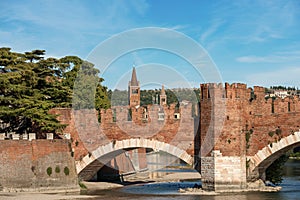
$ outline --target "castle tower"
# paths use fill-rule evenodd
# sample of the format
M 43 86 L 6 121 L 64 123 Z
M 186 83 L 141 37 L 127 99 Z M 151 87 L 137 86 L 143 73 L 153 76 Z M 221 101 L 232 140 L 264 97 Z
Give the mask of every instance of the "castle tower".
M 133 67 L 131 81 L 130 80 L 128 85 L 129 97 L 129 106 L 132 107 L 140 106 L 140 85 L 138 80 L 137 79 L 135 67 Z
M 164 85 L 162 85 L 162 87 L 160 97 L 160 105 L 162 106 L 167 104 L 167 97 L 164 89 Z

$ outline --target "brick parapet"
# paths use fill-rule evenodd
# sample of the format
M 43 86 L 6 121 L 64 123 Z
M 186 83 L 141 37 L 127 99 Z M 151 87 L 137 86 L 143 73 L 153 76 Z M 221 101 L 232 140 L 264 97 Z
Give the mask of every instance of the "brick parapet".
M 83 110 L 61 109 L 53 109 L 51 112 L 59 115 L 58 119 L 64 123 L 69 124 L 63 132 L 71 134 L 72 147 L 76 160 L 80 160 L 90 152 L 102 145 L 104 145 L 114 140 L 124 140 L 132 138 L 149 138 L 164 142 L 170 143 L 174 145 L 181 145 L 193 155 L 194 149 L 194 141 L 195 128 L 194 119 L 192 116 L 192 104 L 187 102 L 181 105 L 179 109 L 174 105 L 167 106 L 149 105 L 146 107 L 138 107 L 140 108 L 131 107 L 132 121 L 128 120 L 130 106 L 120 106 L 105 110 L 100 110 L 101 122 L 98 122 L 98 114 L 96 110 Z M 180 112 L 179 119 L 175 119 L 174 113 Z M 159 113 L 163 113 L 163 119 L 159 119 Z M 147 119 L 144 117 L 147 113 Z
M 7 140 L 0 141 L 0 169 L 1 173 L 0 180 L 0 184 L 4 191 L 29 191 L 36 190 L 34 191 L 60 189 L 64 188 L 65 191 L 72 188 L 78 188 L 77 177 L 74 160 L 71 154 L 71 149 L 68 140 L 59 140 L 34 140 L 30 141 L 20 140 L 19 141 Z M 51 172 L 49 171 L 51 167 Z

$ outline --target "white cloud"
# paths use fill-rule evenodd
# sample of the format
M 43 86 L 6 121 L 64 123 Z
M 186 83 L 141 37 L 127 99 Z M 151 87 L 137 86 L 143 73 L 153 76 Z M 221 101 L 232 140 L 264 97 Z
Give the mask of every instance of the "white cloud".
M 289 67 L 281 68 L 277 70 L 268 71 L 257 73 L 249 74 L 251 75 L 246 76 L 247 83 L 250 85 L 259 85 L 266 86 L 279 85 L 294 86 L 299 87 L 300 85 L 300 77 L 299 79 L 300 73 L 300 65 L 296 67 Z
M 273 54 L 275 55 L 259 56 L 251 55 L 239 57 L 236 58 L 236 61 L 244 63 L 278 63 L 296 61 L 300 61 L 300 51 L 294 51 L 288 52 L 277 52 Z
M 202 44 L 206 42 L 207 38 L 214 34 L 222 24 L 223 22 L 224 24 L 223 20 L 219 19 L 214 19 L 216 20 L 213 20 L 210 27 L 207 28 L 205 32 L 201 34 L 200 39 L 200 41 Z
M 247 1 L 231 1 L 230 3 L 227 1 L 222 1 L 216 4 L 209 19 L 211 21 L 216 21 L 221 20 L 222 24 L 213 24 L 204 32 L 200 38 L 200 41 L 203 42 L 210 37 L 210 42 L 216 43 L 213 45 L 209 45 L 215 48 L 222 46 L 226 46 L 238 43 L 245 45 L 256 43 L 261 43 L 272 42 L 277 40 L 290 38 L 291 36 L 298 35 L 299 31 L 299 20 L 297 20 L 299 16 L 299 4 L 295 1 Z M 223 25 L 219 27 L 218 25 Z
M 147 2 L 135 0 L 127 1 L 120 1 L 116 0 L 112 1 L 68 1 L 54 0 L 37 2 L 33 0 L 29 0 L 16 3 L 12 3 L 7 1 L 0 1 L 0 7 L 5 8 L 0 13 L 0 28 L 2 32 L 0 36 L 4 35 L 4 31 L 10 33 L 10 36 L 0 37 L 0 44 L 5 44 L 19 51 L 22 51 L 39 48 L 46 49 L 50 53 L 62 56 L 69 53 L 84 56 L 94 47 L 100 42 L 112 35 L 119 32 L 136 26 L 136 17 L 145 13 L 148 8 Z
M 178 31 L 182 30 L 186 30 L 186 28 L 190 27 L 187 25 L 178 25 L 180 24 L 177 25 L 168 27 L 167 25 L 167 28 L 170 29 Z

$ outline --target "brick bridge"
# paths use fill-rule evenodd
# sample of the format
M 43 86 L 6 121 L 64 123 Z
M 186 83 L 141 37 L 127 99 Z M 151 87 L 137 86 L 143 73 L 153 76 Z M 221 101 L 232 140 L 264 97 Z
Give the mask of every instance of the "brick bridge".
M 139 153 L 137 167 L 132 166 L 126 167 L 133 169 L 145 167 L 145 149 L 151 149 L 164 151 L 178 157 L 187 163 L 194 166 L 201 174 L 203 188 L 209 190 L 243 189 L 247 187 L 247 182 L 263 179 L 265 171 L 271 163 L 288 151 L 300 145 L 300 102 L 298 97 L 292 96 L 284 99 L 278 98 L 274 100 L 265 98 L 265 91 L 263 87 L 247 88 L 246 84 L 201 84 L 200 102 L 198 109 L 188 102 L 181 102 L 179 109 L 173 105 L 167 106 L 166 101 L 166 96 L 162 87 L 160 98 L 160 103 L 156 105 L 140 106 L 140 94 L 139 85 L 134 71 L 129 86 L 130 95 L 129 106 L 119 107 L 100 111 L 101 123 L 98 122 L 98 113 L 94 110 L 53 109 L 53 113 L 60 114 L 59 120 L 69 125 L 64 131 L 71 134 L 73 151 L 75 156 L 77 172 L 82 180 L 90 180 L 104 165 L 114 167 L 119 163 L 126 163 L 126 158 L 134 156 L 134 151 Z

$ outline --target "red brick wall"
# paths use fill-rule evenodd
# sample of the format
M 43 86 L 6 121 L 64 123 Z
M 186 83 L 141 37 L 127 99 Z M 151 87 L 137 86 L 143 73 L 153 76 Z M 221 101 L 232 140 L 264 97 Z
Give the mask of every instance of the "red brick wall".
M 213 149 L 220 150 L 223 155 L 228 156 L 233 156 L 246 155 L 250 156 L 254 155 L 260 150 L 269 144 L 275 142 L 281 138 L 287 136 L 293 132 L 299 130 L 300 122 L 300 103 L 299 98 L 295 96 L 283 99 L 277 98 L 273 103 L 271 99 L 265 100 L 265 93 L 264 88 L 255 86 L 253 90 L 255 98 L 250 101 L 251 93 L 251 88 L 247 88 L 246 84 L 225 84 L 225 86 L 213 84 L 202 84 L 201 87 L 200 117 L 201 133 L 201 146 L 214 146 Z M 275 134 L 271 137 L 268 133 L 272 131 L 276 133 L 276 129 L 280 129 L 281 134 Z M 250 136 L 249 143 L 246 142 L 246 137 L 247 131 Z M 274 106 L 274 113 L 272 113 L 272 103 Z M 288 104 L 290 104 L 290 110 L 288 110 Z M 206 155 L 210 154 L 206 150 Z M 222 104 L 226 109 L 223 110 Z
M 200 121 L 200 142 L 201 146 L 206 148 L 205 154 L 208 155 L 212 149 L 219 150 L 225 155 L 232 156 L 237 156 L 246 154 L 250 156 L 254 154 L 269 144 L 274 142 L 294 131 L 298 131 L 300 124 L 300 102 L 298 97 L 287 98 L 283 99 L 277 98 L 273 103 L 271 99 L 265 100 L 265 92 L 263 87 L 247 88 L 246 84 L 232 84 L 230 85 L 226 83 L 225 86 L 218 84 L 201 84 Z M 75 159 L 78 160 L 96 148 L 113 140 L 120 140 L 137 137 L 150 138 L 172 144 L 186 150 L 189 154 L 194 155 L 194 135 L 198 129 L 193 123 L 195 122 L 191 115 L 191 105 L 180 107 L 181 119 L 179 120 L 174 119 L 175 107 L 174 105 L 163 107 L 165 115 L 165 121 L 161 121 L 157 120 L 159 107 L 156 105 L 147 107 L 149 117 L 147 121 L 143 120 L 143 108 L 136 109 L 132 109 L 133 121 L 127 121 L 128 111 L 129 107 L 118 107 L 113 110 L 110 109 L 101 111 L 101 123 L 97 123 L 97 114 L 95 110 L 90 110 L 72 111 L 69 109 L 55 109 L 53 112 L 60 114 L 59 119 L 63 122 L 69 124 L 65 131 L 71 133 L 72 137 L 72 146 L 75 153 Z M 270 136 L 268 132 L 276 132 L 276 129 L 280 129 L 282 134 Z M 248 144 L 246 141 L 246 132 L 251 133 Z M 113 112 L 116 112 L 116 122 L 113 121 Z M 252 89 L 255 97 L 250 101 Z M 272 113 L 272 103 L 274 106 L 274 113 Z
M 78 187 L 77 182 L 77 176 L 75 168 L 74 160 L 71 156 L 70 146 L 67 140 L 38 140 L 28 141 L 22 140 L 20 141 L 4 140 L 0 142 L 0 170 L 1 174 L 0 181 L 0 185 L 7 190 L 13 189 L 11 190 L 30 189 L 37 190 L 41 188 L 46 188 L 50 189 L 64 187 L 65 189 Z M 47 171 L 48 166 L 52 168 L 52 173 L 49 177 Z M 69 175 L 65 175 L 64 171 L 65 166 L 69 169 Z M 55 172 L 55 168 L 60 168 L 60 173 Z
M 149 117 L 148 120 L 144 120 L 144 108 L 142 107 L 136 109 L 132 108 L 132 121 L 127 121 L 128 111 L 129 107 L 117 107 L 114 109 L 101 110 L 101 123 L 98 123 L 98 116 L 96 110 L 76 110 L 76 111 L 69 109 L 53 109 L 51 113 L 59 114 L 58 118 L 62 123 L 69 124 L 64 131 L 66 133 L 70 133 L 72 138 L 72 148 L 74 151 L 75 159 L 79 160 L 100 146 L 108 143 L 114 140 L 122 140 L 132 138 L 152 138 L 156 140 L 172 144 L 188 151 L 192 156 L 194 152 L 194 136 L 195 132 L 194 121 L 192 117 L 192 110 L 191 105 L 182 106 L 180 110 L 181 115 L 181 119 L 174 119 L 175 105 L 165 106 L 163 108 L 165 115 L 165 120 L 161 121 L 157 120 L 159 107 L 158 105 L 148 106 Z M 113 112 L 116 112 L 116 122 L 113 121 Z

